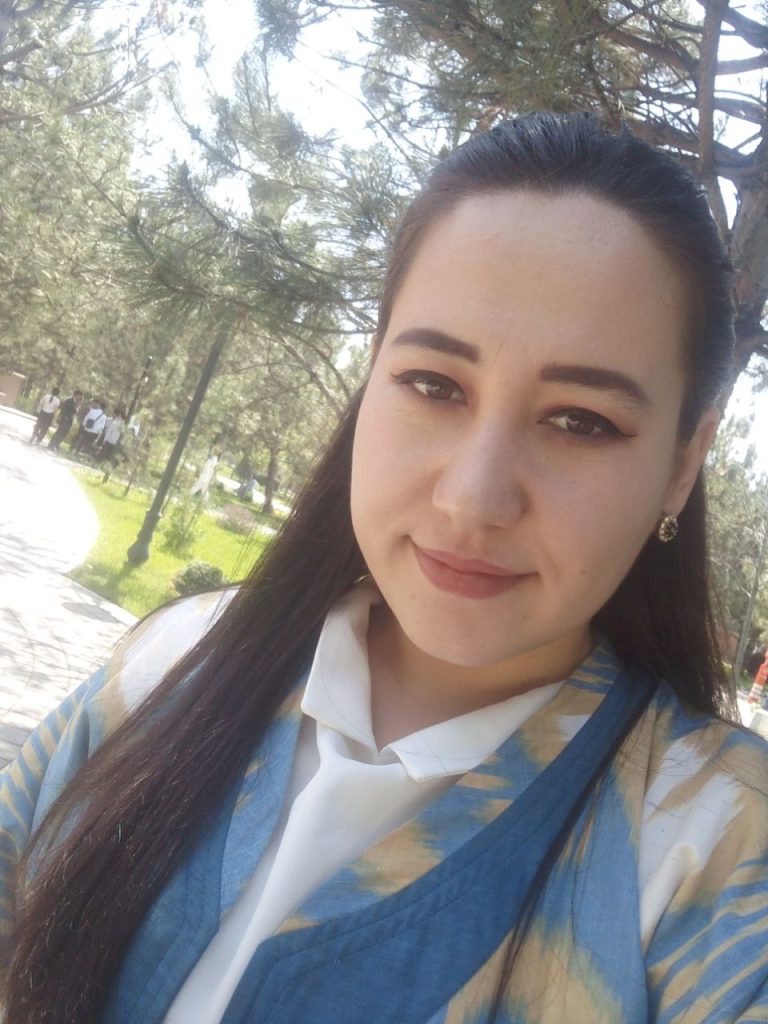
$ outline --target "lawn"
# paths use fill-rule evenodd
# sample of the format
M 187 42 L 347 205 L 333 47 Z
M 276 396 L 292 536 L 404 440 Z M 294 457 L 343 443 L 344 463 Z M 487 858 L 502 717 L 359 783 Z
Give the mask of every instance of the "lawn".
M 173 588 L 173 577 L 191 561 L 203 561 L 219 567 L 229 582 L 245 577 L 270 536 L 260 525 L 247 536 L 226 528 L 209 512 L 200 513 L 196 526 L 196 537 L 188 553 L 181 555 L 165 549 L 164 534 L 168 527 L 168 520 L 161 520 L 150 548 L 150 559 L 141 566 L 131 566 L 126 560 L 126 552 L 135 539 L 153 496 L 145 492 L 133 491 L 124 497 L 125 484 L 118 482 L 100 483 L 102 474 L 84 469 L 77 472 L 78 482 L 94 507 L 100 522 L 100 534 L 85 563 L 70 572 L 73 579 L 138 616 L 142 616 L 167 600 L 178 595 Z

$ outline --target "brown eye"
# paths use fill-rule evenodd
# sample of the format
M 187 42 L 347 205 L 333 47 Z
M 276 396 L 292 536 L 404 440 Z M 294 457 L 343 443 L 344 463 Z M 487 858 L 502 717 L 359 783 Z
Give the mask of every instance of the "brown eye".
M 547 422 L 568 433 L 576 436 L 591 439 L 597 439 L 611 435 L 618 435 L 622 433 L 606 418 L 586 410 L 570 409 L 547 416 Z
M 395 382 L 408 388 L 427 399 L 439 402 L 465 402 L 464 395 L 460 387 L 451 379 L 438 374 L 415 370 L 392 376 Z
M 450 400 L 454 395 L 456 391 L 456 387 L 440 379 L 426 379 L 421 381 L 414 381 L 413 386 L 426 397 L 438 400 Z
M 572 413 L 567 415 L 566 420 L 567 429 L 573 433 L 586 436 L 592 434 L 596 429 L 600 430 L 600 425 L 592 418 L 577 414 Z

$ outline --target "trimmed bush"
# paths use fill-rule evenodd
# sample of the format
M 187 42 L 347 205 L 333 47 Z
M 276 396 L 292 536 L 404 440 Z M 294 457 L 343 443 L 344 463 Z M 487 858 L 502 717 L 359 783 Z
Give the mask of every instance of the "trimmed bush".
M 212 564 L 201 561 L 194 561 L 185 566 L 173 579 L 173 586 L 179 595 L 189 595 L 214 589 L 222 585 L 225 581 L 222 570 Z

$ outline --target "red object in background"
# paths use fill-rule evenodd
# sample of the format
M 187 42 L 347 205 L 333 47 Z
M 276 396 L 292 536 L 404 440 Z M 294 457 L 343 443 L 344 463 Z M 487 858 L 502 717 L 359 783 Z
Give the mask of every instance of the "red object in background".
M 753 686 L 750 692 L 748 699 L 750 703 L 760 703 L 762 693 L 768 681 L 768 650 L 766 650 L 765 657 L 756 674 Z

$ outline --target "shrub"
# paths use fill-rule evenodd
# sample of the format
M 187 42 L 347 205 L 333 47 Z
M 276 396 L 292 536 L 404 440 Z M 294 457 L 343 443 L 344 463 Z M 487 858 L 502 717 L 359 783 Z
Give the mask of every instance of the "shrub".
M 212 564 L 201 561 L 193 561 L 173 577 L 173 588 L 181 595 L 189 595 L 217 588 L 223 584 L 225 580 L 222 570 Z
M 201 511 L 200 503 L 188 497 L 176 501 L 171 505 L 171 510 L 162 530 L 162 545 L 165 551 L 179 555 L 186 555 L 190 553 L 193 546 L 198 537 L 199 529 L 198 519 Z

